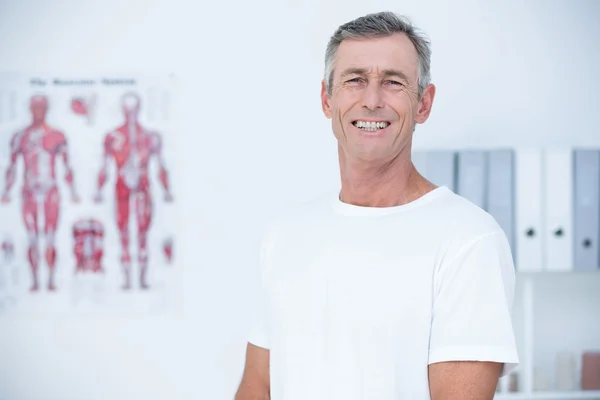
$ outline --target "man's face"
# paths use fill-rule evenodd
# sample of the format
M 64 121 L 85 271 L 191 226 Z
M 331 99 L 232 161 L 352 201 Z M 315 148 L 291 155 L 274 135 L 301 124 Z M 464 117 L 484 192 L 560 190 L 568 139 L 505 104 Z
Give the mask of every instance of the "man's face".
M 396 157 L 410 142 L 415 124 L 425 122 L 429 114 L 434 94 L 434 86 L 430 85 L 419 101 L 418 94 L 418 55 L 411 41 L 404 35 L 398 35 L 373 39 L 343 41 L 338 49 L 335 61 L 331 97 L 326 93 L 324 81 L 321 94 L 323 109 L 326 116 L 332 119 L 332 128 L 340 146 L 348 157 L 361 160 L 386 162 Z

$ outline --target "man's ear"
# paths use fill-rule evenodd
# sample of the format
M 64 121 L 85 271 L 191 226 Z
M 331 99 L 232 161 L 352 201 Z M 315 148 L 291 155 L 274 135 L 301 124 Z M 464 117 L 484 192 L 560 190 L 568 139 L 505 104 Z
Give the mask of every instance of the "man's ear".
M 415 121 L 420 124 L 424 123 L 428 118 L 432 110 L 433 102 L 435 96 L 436 88 L 433 84 L 429 84 L 425 89 L 419 102 L 419 108 L 416 116 Z
M 329 119 L 332 117 L 330 101 L 330 97 L 327 93 L 325 80 L 322 80 L 321 97 L 322 105 L 322 109 L 325 116 Z

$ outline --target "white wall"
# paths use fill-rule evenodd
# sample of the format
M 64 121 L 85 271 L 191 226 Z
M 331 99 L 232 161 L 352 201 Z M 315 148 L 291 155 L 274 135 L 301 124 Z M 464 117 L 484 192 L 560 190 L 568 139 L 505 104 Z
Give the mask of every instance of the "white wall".
M 0 1 L 0 68 L 37 71 L 174 71 L 179 77 L 180 122 L 183 131 L 174 186 L 180 188 L 181 235 L 185 238 L 178 246 L 185 274 L 184 311 L 181 315 L 108 319 L 53 319 L 0 321 L 0 398 L 14 400 L 58 399 L 62 400 L 123 399 L 231 399 L 243 364 L 244 328 L 253 299 L 259 235 L 267 219 L 294 201 L 316 194 L 338 183 L 335 143 L 318 104 L 323 55 L 328 37 L 339 24 L 367 12 L 388 9 L 408 14 L 433 40 L 433 78 L 439 89 L 430 121 L 416 130 L 416 147 L 600 145 L 600 114 L 598 108 L 600 57 L 598 49 L 600 3 L 595 1 L 531 1 L 527 2 L 433 1 L 349 0 L 313 1 L 192 2 L 184 1 Z M 590 304 L 580 316 L 593 317 Z

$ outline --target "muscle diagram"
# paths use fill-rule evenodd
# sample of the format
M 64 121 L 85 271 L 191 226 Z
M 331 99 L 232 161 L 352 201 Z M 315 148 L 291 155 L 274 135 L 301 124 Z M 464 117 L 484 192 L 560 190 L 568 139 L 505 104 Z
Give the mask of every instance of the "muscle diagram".
M 137 224 L 137 250 L 139 270 L 139 284 L 142 289 L 147 289 L 148 253 L 147 239 L 152 217 L 152 202 L 150 186 L 149 163 L 153 158 L 159 165 L 159 179 L 165 192 L 165 201 L 171 202 L 172 198 L 169 186 L 167 170 L 162 155 L 162 148 L 161 137 L 158 133 L 150 131 L 141 125 L 138 118 L 141 106 L 141 99 L 136 93 L 128 92 L 122 98 L 122 110 L 124 117 L 124 123 L 120 126 L 105 136 L 103 162 L 98 178 L 98 192 L 95 198 L 96 203 L 102 201 L 101 191 L 107 179 L 109 162 L 114 161 L 116 172 L 115 194 L 116 202 L 116 221 L 120 239 L 121 253 L 120 260 L 124 276 L 123 289 L 131 289 L 131 270 L 130 235 L 129 223 L 131 218 L 129 214 L 134 212 Z
M 100 221 L 93 219 L 80 219 L 73 224 L 72 232 L 74 241 L 74 252 L 76 263 L 75 274 L 88 272 L 95 273 L 104 273 L 104 269 L 102 265 L 103 251 L 104 227 Z
M 6 181 L 4 191 L 1 198 L 2 203 L 10 202 L 10 191 L 15 181 L 17 163 L 20 156 L 23 158 L 24 172 L 23 186 L 21 190 L 22 202 L 22 214 L 29 241 L 27 253 L 32 275 L 32 283 L 30 291 L 39 291 L 38 271 L 40 263 L 39 241 L 41 235 L 45 242 L 45 260 L 49 269 L 49 275 L 47 287 L 50 292 L 56 290 L 55 279 L 55 263 L 57 255 L 55 244 L 55 235 L 59 219 L 60 197 L 57 185 L 56 172 L 57 160 L 61 159 L 66 171 L 65 179 L 71 191 L 71 198 L 74 203 L 79 201 L 75 188 L 73 171 L 70 164 L 66 136 L 46 123 L 46 117 L 48 109 L 48 100 L 46 96 L 37 95 L 30 98 L 30 111 L 33 119 L 28 126 L 14 134 L 10 143 L 10 161 L 6 174 Z

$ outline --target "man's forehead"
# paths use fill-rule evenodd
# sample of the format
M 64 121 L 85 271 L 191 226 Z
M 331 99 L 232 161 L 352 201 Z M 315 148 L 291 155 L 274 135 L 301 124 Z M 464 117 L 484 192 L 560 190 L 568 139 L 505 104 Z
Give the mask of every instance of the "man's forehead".
M 370 53 L 379 52 L 408 55 L 412 55 L 416 57 L 416 48 L 410 39 L 404 34 L 395 34 L 387 36 L 371 38 L 346 39 L 341 42 L 338 48 L 338 54 L 349 53 L 347 54 L 368 52 Z
M 385 66 L 377 65 L 370 65 L 366 66 L 360 65 L 349 65 L 349 66 L 340 70 L 340 74 L 344 75 L 355 74 L 361 74 L 381 76 L 397 75 L 401 76 L 406 77 L 406 74 L 402 68 L 390 68 Z
M 378 73 L 387 72 L 395 70 L 400 71 L 409 76 L 415 74 L 418 68 L 418 56 L 413 44 L 405 35 L 395 35 L 387 37 L 353 40 L 346 40 L 341 43 L 336 54 L 335 69 L 339 72 L 349 69 L 362 69 L 374 73 Z

